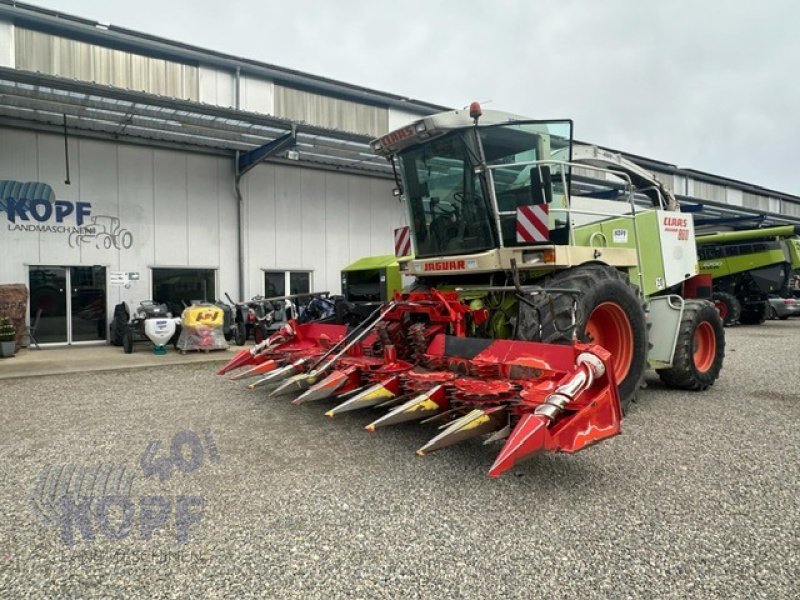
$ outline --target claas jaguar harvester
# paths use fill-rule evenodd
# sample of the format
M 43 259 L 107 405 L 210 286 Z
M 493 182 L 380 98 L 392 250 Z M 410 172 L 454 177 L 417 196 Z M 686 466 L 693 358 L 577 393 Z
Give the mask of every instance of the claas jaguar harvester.
M 574 452 L 619 433 L 622 415 L 641 385 L 648 365 L 669 386 L 691 390 L 705 390 L 718 379 L 725 349 L 721 318 L 709 300 L 688 297 L 700 291 L 710 295 L 710 282 L 697 279 L 697 257 L 691 216 L 679 212 L 674 198 L 650 173 L 615 154 L 593 147 L 572 145 L 572 121 L 536 121 L 482 108 L 475 102 L 466 110 L 449 111 L 422 119 L 371 142 L 373 151 L 388 157 L 397 172 L 398 193 L 407 205 L 409 230 L 395 233 L 396 241 L 410 232 L 414 257 L 401 263 L 416 283 L 377 308 L 356 328 L 321 323 L 289 324 L 259 346 L 241 352 L 220 373 L 247 366 L 238 376 L 262 376 L 249 387 L 267 387 L 270 397 L 294 396 L 295 405 L 335 398 L 329 416 L 372 406 L 386 411 L 365 428 L 370 431 L 412 420 L 435 424 L 440 431 L 417 451 L 420 456 L 478 435 L 503 445 L 488 473 L 495 478 L 524 457 L 542 450 Z M 614 188 L 604 189 L 602 181 L 616 181 Z

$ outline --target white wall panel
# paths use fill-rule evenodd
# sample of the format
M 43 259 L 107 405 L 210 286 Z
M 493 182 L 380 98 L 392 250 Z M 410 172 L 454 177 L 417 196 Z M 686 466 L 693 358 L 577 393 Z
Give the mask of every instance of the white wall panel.
M 221 293 L 227 291 L 235 299 L 239 299 L 238 273 L 239 253 L 237 231 L 237 207 L 238 201 L 235 195 L 233 187 L 234 175 L 233 160 L 218 157 L 216 161 L 216 170 L 218 181 L 217 192 L 219 211 L 219 252 L 218 263 L 220 267 L 218 275 L 218 281 Z
M 393 230 L 396 222 L 400 204 L 391 192 L 392 186 L 389 181 L 376 179 L 369 179 L 370 189 L 372 221 L 370 231 L 371 237 L 370 254 L 375 255 L 394 254 L 393 237 Z
M 419 119 L 423 116 L 417 113 L 413 113 L 392 108 L 388 108 L 388 130 L 392 131 Z M 431 110 L 431 114 L 437 111 Z
M 62 137 L 44 134 L 37 134 L 37 157 L 38 173 L 36 179 L 49 184 L 53 189 L 56 199 L 76 202 L 82 200 L 81 191 L 81 178 L 78 170 L 80 163 L 80 144 L 77 138 L 69 138 L 70 184 L 65 184 L 66 168 L 65 151 Z M 38 234 L 39 246 L 39 256 L 38 263 L 43 265 L 62 264 L 79 264 L 81 260 L 81 251 L 78 245 L 70 246 L 68 234 L 43 232 Z M 76 221 L 68 217 L 69 225 L 74 225 Z
M 154 150 L 154 226 L 155 266 L 181 266 L 188 264 L 187 241 L 187 191 L 186 154 L 174 151 Z
M 98 223 L 98 230 L 114 234 L 118 227 L 118 201 L 117 144 L 82 139 L 79 143 L 78 167 L 76 177 L 80 183 L 80 200 L 92 203 L 92 215 L 90 219 Z M 105 265 L 113 269 L 118 269 L 118 252 L 110 252 L 105 242 L 109 239 L 99 236 L 91 242 L 80 244 L 81 264 Z
M 198 71 L 199 91 L 199 101 L 204 103 L 228 107 L 234 106 L 234 78 L 232 73 L 201 66 Z
M 188 262 L 190 265 L 218 267 L 219 255 L 218 247 L 220 239 L 218 226 L 219 218 L 218 184 L 216 164 L 219 159 L 211 156 L 197 155 L 187 155 L 187 172 L 188 200 L 187 223 Z
M 15 50 L 14 33 L 15 29 L 13 23 L 4 20 L 0 20 L 0 66 L 14 68 L 15 66 Z
M 326 178 L 324 172 L 307 169 L 302 169 L 300 196 L 302 205 L 301 212 L 302 225 L 301 232 L 302 250 L 300 260 L 301 267 L 305 270 L 310 270 L 314 272 L 312 284 L 315 290 L 328 290 L 327 274 L 325 269 L 326 261 L 325 257 L 326 251 L 326 201 L 325 194 Z
M 245 176 L 243 188 L 246 199 L 246 220 L 247 224 L 245 270 L 247 277 L 247 292 L 249 296 L 263 293 L 263 268 L 276 268 L 275 209 L 275 168 L 265 165 L 252 170 Z
M 282 269 L 302 268 L 302 231 L 304 226 L 301 216 L 302 207 L 301 192 L 302 168 L 275 166 L 275 187 L 275 197 L 276 201 L 274 222 L 276 251 L 275 266 Z M 258 225 L 251 223 L 251 227 Z
M 274 84 L 270 81 L 251 77 L 243 76 L 240 78 L 241 90 L 241 109 L 266 114 L 274 114 Z
M 124 300 L 131 306 L 136 306 L 142 300 L 152 298 L 151 280 L 147 266 L 154 264 L 154 170 L 153 149 L 143 147 L 119 145 L 117 154 L 118 162 L 119 216 L 121 225 L 133 234 L 133 244 L 130 248 L 119 250 L 118 269 L 125 272 L 138 272 L 141 279 L 132 282 L 127 289 L 121 286 L 110 289 L 110 307 Z
M 355 176 L 332 173 L 326 173 L 326 184 L 325 195 L 326 207 L 325 234 L 326 244 L 323 271 L 315 274 L 314 285 L 318 290 L 326 290 L 337 294 L 341 293 L 341 283 L 339 275 L 341 269 L 351 263 L 350 256 L 350 243 L 349 228 L 350 212 L 349 189 L 350 180 Z
M 736 206 L 743 206 L 743 198 L 742 191 L 737 189 L 731 188 L 727 188 L 726 199 L 727 203 Z
M 370 181 L 367 177 L 349 176 L 349 183 L 350 196 L 349 201 L 349 220 L 348 228 L 350 257 L 348 263 L 353 262 L 362 257 L 371 255 L 371 236 L 370 232 L 372 227 L 370 190 Z
M 3 212 L 0 216 L 0 257 L 0 283 L 27 283 L 27 264 L 39 264 L 39 234 L 28 232 L 9 231 L 9 222 Z M 38 175 L 36 134 L 8 129 L 0 129 L 0 179 L 23 181 L 37 181 Z

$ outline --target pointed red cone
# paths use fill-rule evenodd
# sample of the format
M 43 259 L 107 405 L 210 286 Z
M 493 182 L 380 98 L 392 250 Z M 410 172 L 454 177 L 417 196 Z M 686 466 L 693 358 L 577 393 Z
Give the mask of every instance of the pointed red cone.
M 240 368 L 244 366 L 257 364 L 255 358 L 250 349 L 242 349 L 224 366 L 216 373 L 219 375 L 223 375 L 233 370 Z
M 357 370 L 354 366 L 343 370 L 335 370 L 329 375 L 322 380 L 312 386 L 291 403 L 298 405 L 307 402 L 324 399 L 333 395 L 339 390 L 345 386 L 355 378 L 357 384 Z
M 521 418 L 507 440 L 488 473 L 490 477 L 496 478 L 509 469 L 520 459 L 542 449 L 547 435 L 547 428 L 550 422 L 548 418 L 542 415 L 528 414 Z
M 396 396 L 399 392 L 399 379 L 396 375 L 386 380 L 375 384 L 325 413 L 326 416 L 333 417 L 334 415 L 359 409 L 374 406 Z
M 486 409 L 474 409 L 465 415 L 453 421 L 442 431 L 417 451 L 417 455 L 424 456 L 429 453 L 465 440 L 496 431 L 504 426 L 507 421 L 506 413 L 504 407 L 495 407 Z
M 443 386 L 437 386 L 426 393 L 417 395 L 401 405 L 395 408 L 382 417 L 374 421 L 365 427 L 366 430 L 373 432 L 378 428 L 402 423 L 410 421 L 420 420 L 441 412 L 446 405 L 445 392 Z
M 230 377 L 231 382 L 252 377 L 270 372 L 276 369 L 281 364 L 275 360 L 267 360 L 252 368 Z

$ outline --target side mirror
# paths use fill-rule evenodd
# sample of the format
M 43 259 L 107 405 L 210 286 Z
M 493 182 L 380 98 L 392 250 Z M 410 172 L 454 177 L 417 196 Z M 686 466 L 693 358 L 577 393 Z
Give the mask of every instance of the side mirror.
M 531 192 L 533 204 L 548 204 L 552 202 L 552 179 L 549 165 L 540 165 L 530 170 L 531 182 Z

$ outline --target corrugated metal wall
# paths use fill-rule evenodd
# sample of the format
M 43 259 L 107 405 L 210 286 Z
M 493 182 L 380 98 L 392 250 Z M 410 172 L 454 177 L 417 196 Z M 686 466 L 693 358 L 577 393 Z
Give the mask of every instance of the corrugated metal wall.
M 389 129 L 388 118 L 388 109 L 366 105 L 294 89 L 278 85 L 274 85 L 274 115 L 298 121 L 312 123 L 319 126 L 376 137 L 385 134 Z
M 15 27 L 15 46 L 16 68 L 24 70 L 39 72 L 172 97 L 195 101 L 199 99 L 199 86 L 198 67 L 108 48 L 27 29 Z

